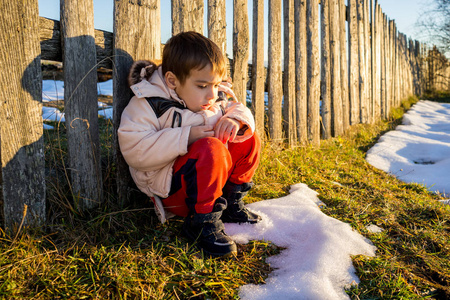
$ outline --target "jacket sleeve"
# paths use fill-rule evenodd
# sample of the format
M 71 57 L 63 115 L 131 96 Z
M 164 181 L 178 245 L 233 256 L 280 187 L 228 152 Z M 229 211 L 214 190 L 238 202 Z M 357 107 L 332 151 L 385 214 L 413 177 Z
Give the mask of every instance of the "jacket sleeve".
M 145 100 L 134 97 L 125 109 L 122 114 L 120 125 L 118 131 L 118 137 L 120 149 L 128 165 L 131 167 L 141 171 L 149 171 L 161 169 L 168 164 L 173 162 L 178 156 L 186 154 L 190 130 L 190 126 L 160 129 L 158 119 L 150 105 Z
M 224 117 L 232 118 L 239 121 L 245 125 L 240 131 L 238 135 L 235 140 L 235 142 L 243 142 L 254 134 L 255 130 L 255 123 L 254 118 L 250 110 L 240 102 L 234 102 L 230 101 L 226 103 L 226 109 Z

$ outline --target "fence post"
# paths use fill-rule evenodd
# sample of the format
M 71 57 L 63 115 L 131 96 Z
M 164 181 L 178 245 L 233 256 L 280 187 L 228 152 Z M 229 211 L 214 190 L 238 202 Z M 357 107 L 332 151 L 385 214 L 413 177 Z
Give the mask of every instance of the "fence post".
M 385 22 L 386 37 L 385 41 L 386 53 L 385 52 L 386 60 L 386 93 L 387 113 L 387 117 L 389 117 L 392 108 L 395 106 L 393 101 L 392 94 L 392 70 L 391 72 L 392 60 L 391 39 L 390 20 L 389 20 L 386 15 Z
M 371 34 L 371 44 L 370 42 L 371 50 L 371 55 L 370 53 L 371 59 L 371 92 L 371 118 L 372 122 L 376 122 L 376 65 L 377 60 L 376 56 L 377 52 L 376 51 L 376 47 L 375 22 L 375 10 L 373 0 L 370 0 L 370 12 Z
M 203 34 L 204 6 L 204 0 L 192 0 L 188 1 L 182 0 L 171 0 L 172 6 L 172 35 L 175 35 L 181 32 L 188 31 L 195 31 Z M 141 1 L 137 2 L 140 3 Z
M 207 21 L 208 19 L 208 36 L 212 41 L 218 45 L 222 52 L 225 57 L 227 49 L 226 38 L 226 4 L 225 0 L 208 0 Z
M 396 68 L 396 93 L 397 105 L 399 106 L 401 103 L 402 98 L 401 97 L 401 90 L 402 86 L 401 75 L 401 68 L 402 64 L 401 55 L 401 45 L 399 35 L 396 24 L 395 25 L 395 34 L 396 54 L 396 61 L 397 59 Z
M 268 58 L 269 62 L 268 79 L 269 125 L 269 131 L 270 139 L 276 144 L 281 143 L 283 139 L 281 121 L 282 123 L 282 82 L 281 59 L 281 0 L 269 0 L 269 41 Z
M 99 205 L 102 201 L 102 180 L 100 154 L 100 147 L 98 127 L 98 108 L 96 52 L 95 48 L 93 0 L 82 1 L 72 0 L 62 0 L 61 5 L 61 25 L 63 52 L 64 80 L 64 92 L 69 165 L 71 181 L 71 190 L 75 204 L 81 210 L 89 209 Z
M 340 58 L 339 28 L 339 7 L 338 0 L 330 0 L 330 22 L 333 26 L 330 26 L 330 50 L 331 58 L 330 62 L 331 68 L 330 94 L 331 98 L 332 118 L 332 130 L 331 134 L 334 136 L 338 136 L 343 133 L 342 116 L 342 101 L 341 90 Z
M 387 16 L 385 13 L 383 19 L 384 41 L 384 61 L 385 65 L 384 67 L 385 73 L 384 71 L 385 83 L 385 116 L 386 120 L 389 117 L 391 105 L 391 99 L 389 93 L 389 86 L 390 82 L 389 73 L 389 66 L 390 62 L 389 57 L 389 29 L 387 25 L 388 23 Z
M 159 59 L 158 52 L 161 46 L 161 38 L 155 41 L 151 40 L 152 32 L 161 32 L 159 20 L 160 12 L 160 0 L 144 0 L 139 2 L 133 1 L 115 1 L 114 12 L 115 17 L 114 22 L 114 59 L 113 80 L 113 117 L 114 131 L 116 171 L 118 200 L 121 205 L 127 204 L 133 185 L 129 169 L 119 149 L 117 138 L 117 130 L 119 126 L 122 112 L 128 103 L 131 97 L 131 89 L 128 87 L 127 78 L 129 70 L 134 60 L 143 59 Z
M 284 126 L 288 142 L 291 147 L 295 146 L 297 139 L 296 125 L 295 94 L 295 56 L 294 9 L 294 0 L 284 0 L 283 9 L 284 7 L 284 71 L 283 82 L 284 98 L 283 111 L 285 126 Z
M 381 116 L 381 101 L 380 88 L 381 90 L 380 78 L 381 74 L 380 73 L 381 68 L 380 67 L 381 62 L 380 51 L 380 44 L 379 46 L 380 41 L 379 12 L 379 5 L 377 0 L 375 0 L 375 4 L 373 16 L 374 38 L 373 60 L 374 60 L 373 66 L 374 72 L 373 86 L 374 92 L 374 116 L 375 120 L 379 120 Z
M 360 123 L 360 114 L 359 91 L 359 46 L 357 11 L 356 0 L 348 0 L 348 9 L 349 13 L 348 22 L 349 31 L 348 36 L 349 60 L 349 93 L 350 115 L 350 125 L 354 125 Z
M 426 88 L 426 45 L 425 43 L 420 43 L 420 68 L 421 88 L 421 94 L 425 92 Z
M 331 137 L 331 115 L 332 111 L 331 104 L 331 76 L 330 71 L 331 67 L 330 42 L 330 0 L 321 0 L 320 6 L 321 12 L 321 74 L 320 89 L 322 101 L 322 105 L 320 110 L 322 122 L 322 129 L 321 133 L 322 139 L 327 139 Z
M 395 24 L 393 20 L 392 21 L 391 19 L 389 29 L 390 27 L 390 37 L 391 57 L 391 94 L 393 105 L 397 107 L 398 105 L 396 95 L 396 86 L 397 82 L 396 75 L 396 57 L 395 36 Z
M 296 107 L 297 115 L 296 113 L 297 127 L 297 136 L 300 144 L 306 144 L 308 140 L 307 111 L 307 53 L 306 30 L 306 2 L 301 0 L 295 0 L 294 7 L 295 5 L 295 58 L 296 68 L 295 66 L 296 74 Z
M 306 0 L 306 23 L 307 59 L 307 99 L 308 103 L 307 107 L 308 117 L 308 140 L 311 144 L 316 146 L 320 145 L 320 92 L 319 88 L 320 84 L 320 72 L 319 49 L 319 38 L 318 25 L 319 21 L 318 0 Z
M 364 13 L 363 11 L 364 17 L 364 30 L 365 64 L 365 93 L 367 108 L 367 113 L 366 117 L 367 119 L 367 123 L 373 123 L 373 112 L 372 89 L 371 66 L 371 54 L 370 33 L 371 29 L 370 28 L 370 4 L 369 0 L 364 0 L 364 6 L 363 4 Z
M 340 18 L 339 24 L 340 54 L 341 64 L 340 62 L 341 84 L 342 106 L 342 120 L 343 130 L 345 131 L 349 128 L 350 124 L 350 108 L 349 103 L 348 68 L 347 50 L 346 35 L 346 15 L 347 9 L 345 4 L 345 0 L 339 0 L 339 10 Z
M 358 51 L 359 63 L 358 67 L 359 71 L 359 93 L 360 115 L 360 123 L 368 123 L 368 104 L 366 90 L 366 84 L 367 86 L 365 67 L 366 67 L 365 54 L 364 22 L 364 0 L 357 0 L 358 29 L 358 45 L 359 53 Z
M 246 103 L 247 90 L 248 72 L 249 42 L 249 28 L 247 8 L 247 0 L 234 0 L 233 11 L 233 63 L 233 89 L 239 102 Z
M 415 49 L 415 74 L 416 72 L 415 94 L 420 96 L 421 94 L 422 96 L 421 83 L 421 75 L 420 68 L 421 70 L 420 61 L 420 42 L 416 40 L 414 41 Z
M 387 103 L 386 110 L 386 118 L 389 118 L 390 113 L 393 106 L 393 104 L 391 94 L 391 59 L 390 54 L 391 56 L 390 45 L 390 39 L 389 20 L 386 14 L 384 19 L 385 37 L 385 46 L 386 68 L 386 105 Z
M 13 231 L 23 221 L 23 225 L 43 224 L 46 218 L 45 191 L 44 156 L 42 110 L 41 102 L 42 96 L 41 65 L 39 39 L 38 1 L 28 0 L 20 1 L 2 1 L 0 7 L 2 12 L 0 16 L 0 40 L 2 55 L 0 55 L 0 71 L 8 76 L 8 80 L 2 80 L 0 112 L 0 201 L 3 205 L 0 220 L 4 222 L 5 228 Z M 25 217 L 23 213 L 26 205 L 28 209 Z
M 387 116 L 386 111 L 386 67 L 385 44 L 385 34 L 384 17 L 384 13 L 380 13 L 379 25 L 380 31 L 380 53 L 381 61 L 380 59 L 381 72 L 380 77 L 381 75 L 381 86 L 380 90 L 381 96 L 381 115 L 382 119 L 386 119 Z
M 398 51 L 397 34 L 396 25 L 394 20 L 392 20 L 392 32 L 393 54 L 393 88 L 392 92 L 395 105 L 397 108 L 400 104 L 398 93 L 399 80 L 398 75 L 399 77 L 398 67 L 399 63 L 398 58 Z
M 407 68 L 408 58 L 407 60 L 408 55 L 408 51 L 406 41 L 406 36 L 403 34 L 401 34 L 402 54 L 402 83 L 403 81 L 402 88 L 402 98 L 406 98 L 408 91 L 407 84 L 408 86 L 408 80 L 407 76 L 408 76 L 407 72 Z
M 264 69 L 264 0 L 253 0 L 253 34 L 252 57 L 252 108 L 255 118 L 256 128 L 262 140 L 265 141 L 265 135 L 264 116 L 265 112 L 264 93 L 265 80 Z

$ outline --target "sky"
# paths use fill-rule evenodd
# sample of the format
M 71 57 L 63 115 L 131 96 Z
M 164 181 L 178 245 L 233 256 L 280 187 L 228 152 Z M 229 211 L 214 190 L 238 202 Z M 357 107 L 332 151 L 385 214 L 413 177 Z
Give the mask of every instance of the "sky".
M 251 240 L 261 240 L 270 241 L 276 245 L 285 248 L 280 254 L 267 259 L 273 269 L 263 285 L 245 285 L 239 288 L 240 299 L 255 300 L 290 300 L 313 299 L 318 300 L 349 299 L 343 288 L 359 283 L 350 256 L 357 255 L 375 256 L 376 249 L 369 240 L 353 230 L 349 225 L 326 215 L 320 210 L 325 204 L 320 201 L 318 194 L 302 182 L 291 186 L 289 195 L 276 199 L 268 199 L 247 205 L 248 208 L 262 216 L 262 221 L 257 224 L 225 224 L 225 230 L 236 242 L 244 244 Z M 446 193 L 446 198 L 450 197 L 450 105 L 421 100 L 404 115 L 402 122 L 395 130 L 385 133 L 367 153 L 366 160 L 375 167 L 389 173 L 403 181 L 424 184 L 432 192 Z M 63 100 L 64 95 L 62 81 L 43 80 L 43 101 Z M 55 108 L 44 108 L 43 120 L 63 121 L 64 115 Z M 98 84 L 98 93 L 104 95 L 112 95 L 112 79 Z M 99 116 L 112 119 L 112 108 L 99 102 Z M 383 235 L 383 229 L 375 224 L 368 224 L 366 235 Z M 443 204 L 450 204 L 450 200 L 442 200 Z
M 383 10 L 387 15 L 389 19 L 395 19 L 399 31 L 414 39 L 421 40 L 420 32 L 415 28 L 415 24 L 421 13 L 433 0 L 378 0 Z M 113 30 L 113 0 L 94 0 L 94 28 L 112 32 Z M 59 20 L 60 9 L 59 4 L 59 0 L 39 0 L 39 5 L 40 15 L 52 19 Z M 232 46 L 233 16 L 232 12 L 233 0 L 226 0 L 227 4 L 227 53 L 232 58 Z M 167 20 L 171 20 L 170 0 L 160 0 L 161 6 L 161 22 L 167 25 Z M 171 37 L 171 26 L 161 26 L 161 42 L 164 43 Z M 252 27 L 252 6 L 253 0 L 248 1 L 249 22 L 250 30 Z M 265 0 L 265 19 L 268 20 L 268 0 Z M 267 21 L 266 23 L 265 36 L 266 40 L 265 44 L 267 47 Z M 207 26 L 204 26 L 206 36 Z M 206 17 L 206 9 L 205 11 L 205 19 Z

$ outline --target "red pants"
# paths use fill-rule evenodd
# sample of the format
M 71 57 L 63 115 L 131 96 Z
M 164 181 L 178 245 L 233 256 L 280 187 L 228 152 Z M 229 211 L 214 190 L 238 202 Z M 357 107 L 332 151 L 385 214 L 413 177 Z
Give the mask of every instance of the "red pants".
M 228 148 L 220 141 L 215 137 L 201 139 L 193 143 L 188 149 L 188 153 L 180 157 L 175 161 L 171 189 L 168 198 L 162 200 L 164 205 L 167 210 L 179 216 L 186 217 L 190 212 L 195 213 L 210 213 L 213 209 L 214 204 L 216 199 L 222 195 L 222 190 L 227 181 L 237 184 L 250 182 L 255 172 L 259 162 L 261 142 L 259 136 L 255 133 L 251 138 L 241 143 L 228 143 Z

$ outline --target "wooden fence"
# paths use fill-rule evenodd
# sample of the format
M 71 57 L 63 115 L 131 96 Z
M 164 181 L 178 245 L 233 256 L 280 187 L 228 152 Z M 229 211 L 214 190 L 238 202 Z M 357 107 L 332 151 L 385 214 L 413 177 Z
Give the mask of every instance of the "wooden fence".
M 409 95 L 422 93 L 424 89 L 449 89 L 449 62 L 437 49 L 408 38 L 397 30 L 396 24 L 385 15 L 377 1 L 369 0 L 338 0 L 320 0 L 270 0 L 268 17 L 264 15 L 264 0 L 253 0 L 253 42 L 250 46 L 248 0 L 233 0 L 233 58 L 230 64 L 235 93 L 240 100 L 245 101 L 248 83 L 251 83 L 251 101 L 258 132 L 275 144 L 286 142 L 291 146 L 306 144 L 319 145 L 320 140 L 340 135 L 353 125 L 360 123 L 370 123 L 387 118 L 392 107 L 399 106 L 401 100 Z M 61 23 L 38 17 L 38 0 L 21 0 L 16 1 L 2 1 L 0 23 L 1 56 L 0 63 L 2 74 L 8 74 L 9 79 L 2 81 L 0 112 L 0 154 L 2 165 L 0 176 L 0 196 L 3 207 L 3 220 L 7 228 L 34 222 L 45 223 L 45 174 L 44 169 L 41 106 L 42 91 L 40 61 L 46 59 L 62 61 L 65 69 L 65 92 L 69 166 L 72 193 L 82 209 L 89 209 L 102 203 L 102 173 L 100 161 L 95 70 L 100 66 L 113 69 L 113 120 L 115 132 L 119 124 L 121 113 L 130 99 L 130 92 L 126 83 L 127 72 L 134 59 L 161 58 L 160 0 L 144 0 L 114 1 L 114 34 L 93 29 L 93 0 L 61 0 Z M 203 31 L 205 9 L 207 13 L 207 35 L 225 51 L 227 43 L 226 39 L 225 0 L 203 0 L 172 0 L 172 34 L 188 30 Z M 115 161 L 117 173 L 117 202 L 126 203 L 129 194 L 130 178 L 127 166 L 118 149 L 115 136 Z M 268 62 L 266 79 L 264 61 L 264 21 L 268 20 Z M 252 48 L 252 66 L 247 64 Z M 267 113 L 268 123 L 263 122 Z M 265 105 L 265 91 L 268 101 Z

